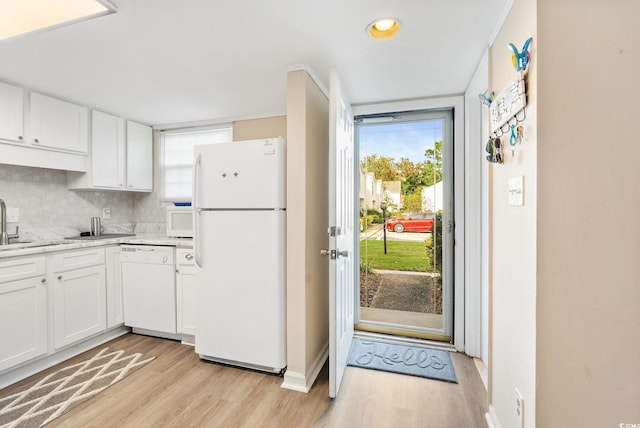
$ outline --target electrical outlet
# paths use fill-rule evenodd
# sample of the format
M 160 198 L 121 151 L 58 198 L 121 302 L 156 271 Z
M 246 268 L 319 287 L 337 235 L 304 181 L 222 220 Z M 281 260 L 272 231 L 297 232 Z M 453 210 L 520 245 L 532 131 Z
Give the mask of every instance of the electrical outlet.
M 518 423 L 517 426 L 519 428 L 524 428 L 524 400 L 521 394 L 517 388 L 515 388 L 515 412 Z
M 102 213 L 102 218 L 105 219 L 109 219 L 111 216 L 111 209 L 109 208 L 103 208 Z

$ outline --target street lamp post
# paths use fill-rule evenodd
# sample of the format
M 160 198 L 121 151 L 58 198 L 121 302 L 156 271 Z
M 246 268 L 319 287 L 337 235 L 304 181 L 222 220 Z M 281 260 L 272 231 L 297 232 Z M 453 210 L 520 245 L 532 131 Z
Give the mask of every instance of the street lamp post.
M 380 209 L 382 210 L 383 214 L 383 231 L 384 251 L 385 256 L 387 253 L 387 249 L 386 228 L 386 211 L 388 206 L 386 202 L 385 203 L 384 201 L 380 203 Z

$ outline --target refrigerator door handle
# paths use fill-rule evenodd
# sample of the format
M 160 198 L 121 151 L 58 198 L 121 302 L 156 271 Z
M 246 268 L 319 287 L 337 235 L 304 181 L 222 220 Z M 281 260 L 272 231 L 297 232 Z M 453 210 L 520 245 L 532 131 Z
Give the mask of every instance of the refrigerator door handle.
M 201 209 L 195 209 L 194 212 L 194 257 L 197 267 L 202 267 L 201 258 L 199 250 L 198 251 L 199 245 L 199 241 L 200 241 L 198 233 L 198 226 L 200 215 Z
M 197 202 L 199 174 L 199 168 L 201 161 L 201 154 L 198 155 L 194 163 L 193 176 L 193 191 L 192 200 L 194 208 L 194 256 L 197 267 L 202 267 L 200 258 L 200 254 L 198 250 L 199 244 L 199 236 L 198 227 L 200 210 L 199 210 Z

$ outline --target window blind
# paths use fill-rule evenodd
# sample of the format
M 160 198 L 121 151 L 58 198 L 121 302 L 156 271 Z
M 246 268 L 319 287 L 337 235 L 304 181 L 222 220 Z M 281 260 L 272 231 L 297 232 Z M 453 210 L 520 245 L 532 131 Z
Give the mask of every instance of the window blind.
M 191 202 L 192 196 L 192 176 L 194 147 L 198 145 L 232 142 L 232 128 L 230 124 L 226 126 L 203 130 L 184 132 L 177 131 L 163 134 L 162 143 L 162 200 L 170 202 Z

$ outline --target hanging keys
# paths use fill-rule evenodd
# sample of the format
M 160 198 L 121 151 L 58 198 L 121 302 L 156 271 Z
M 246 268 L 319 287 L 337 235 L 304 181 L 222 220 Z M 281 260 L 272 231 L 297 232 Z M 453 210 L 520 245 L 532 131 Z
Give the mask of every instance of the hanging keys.
M 518 141 L 518 139 L 515 130 L 515 125 L 511 125 L 511 132 L 509 141 L 510 147 L 511 145 L 512 158 L 515 157 L 515 147 Z
M 516 129 L 517 139 L 519 144 L 522 144 L 523 139 L 524 135 L 524 127 L 521 125 L 519 125 Z

